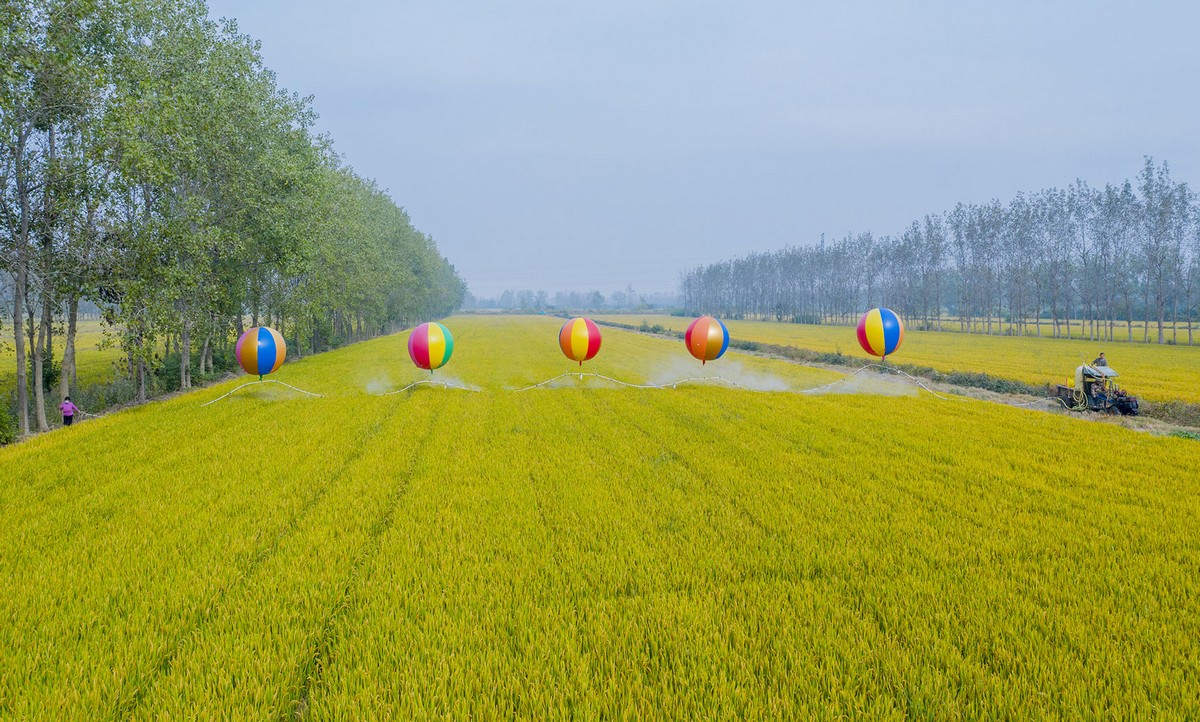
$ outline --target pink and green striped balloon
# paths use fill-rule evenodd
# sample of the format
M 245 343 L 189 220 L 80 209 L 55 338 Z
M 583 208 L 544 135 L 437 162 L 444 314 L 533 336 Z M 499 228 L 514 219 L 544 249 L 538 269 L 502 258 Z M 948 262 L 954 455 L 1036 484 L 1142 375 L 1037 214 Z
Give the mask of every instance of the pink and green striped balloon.
M 410 357 L 415 365 L 422 369 L 432 371 L 443 366 L 451 357 L 454 347 L 454 341 L 450 332 L 444 325 L 434 322 L 428 322 L 420 325 L 413 330 L 408 341 L 408 349 Z

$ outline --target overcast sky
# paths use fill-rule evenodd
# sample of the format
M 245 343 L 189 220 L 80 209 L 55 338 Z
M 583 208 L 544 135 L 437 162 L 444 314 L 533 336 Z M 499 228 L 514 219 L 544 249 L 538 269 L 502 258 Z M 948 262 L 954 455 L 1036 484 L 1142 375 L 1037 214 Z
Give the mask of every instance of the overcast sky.
M 237 18 L 242 31 L 262 40 L 265 60 L 288 90 L 314 95 L 320 128 L 360 174 L 377 179 L 454 263 L 476 295 L 493 295 L 506 288 L 674 290 L 679 272 L 701 263 L 862 230 L 893 234 L 924 213 L 1084 179 L 1098 185 L 1136 176 L 1145 154 L 1167 160 L 1179 180 L 1200 181 L 1199 3 L 983 2 L 829 2 L 816 7 L 796 2 L 374 2 L 354 0 L 209 0 L 212 16 Z

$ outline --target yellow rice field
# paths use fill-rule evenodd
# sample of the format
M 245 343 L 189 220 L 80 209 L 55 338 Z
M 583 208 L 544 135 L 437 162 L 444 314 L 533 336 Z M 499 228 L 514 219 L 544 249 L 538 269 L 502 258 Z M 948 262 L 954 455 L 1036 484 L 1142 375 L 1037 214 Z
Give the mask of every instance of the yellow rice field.
M 942 372 L 961 371 L 975 372 L 1036 385 L 1066 382 L 1080 363 L 1090 363 L 1102 350 L 1121 375 L 1119 382 L 1133 393 L 1148 400 L 1200 403 L 1200 346 L 1192 347 L 1120 342 L 1104 343 L 1070 339 L 991 336 L 976 334 L 906 330 L 903 345 L 889 360 L 899 363 L 931 367 Z M 849 356 L 871 358 L 859 347 L 853 327 L 827 326 L 751 321 L 726 321 L 732 339 L 809 349 L 820 352 L 839 352 Z M 662 315 L 634 315 L 595 315 L 596 320 L 635 325 L 646 323 L 678 331 L 684 331 L 692 319 Z
M 700 383 L 673 389 L 620 388 L 590 377 L 517 392 L 572 368 L 557 349 L 558 319 L 461 317 L 444 320 L 456 339 L 454 358 L 435 376 L 478 391 L 421 386 L 399 395 L 374 396 L 425 377 L 408 363 L 403 333 L 283 366 L 278 380 L 325 396 L 307 397 L 273 384 L 252 386 L 205 407 L 244 379 L 79 424 L 0 451 L 0 719 L 680 719 L 685 718 L 826 719 L 1197 718 L 1200 713 L 1200 443 L 981 402 L 919 395 L 800 394 L 839 375 L 734 353 L 701 369 L 680 343 L 606 328 L 593 371 L 634 383 L 669 381 L 682 375 L 724 375 L 779 392 L 749 391 Z
M 97 320 L 83 320 L 78 322 L 76 342 L 77 375 L 81 386 L 113 380 L 115 373 L 114 364 L 118 363 L 123 356 L 115 345 L 103 348 L 104 335 L 102 322 Z M 6 325 L 0 335 L 0 394 L 9 392 L 15 383 L 15 353 L 10 325 Z M 59 334 L 55 339 L 55 360 L 61 362 L 66 339 Z

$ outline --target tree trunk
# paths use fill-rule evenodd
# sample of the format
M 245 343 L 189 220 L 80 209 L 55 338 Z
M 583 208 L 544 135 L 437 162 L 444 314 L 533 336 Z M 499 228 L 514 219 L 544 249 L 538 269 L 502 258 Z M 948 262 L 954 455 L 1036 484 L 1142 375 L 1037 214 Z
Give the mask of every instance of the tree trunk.
M 1037 292 L 1033 297 L 1033 327 L 1038 331 L 1038 338 L 1042 338 L 1042 289 L 1038 288 Z
M 1177 345 L 1178 341 L 1177 333 L 1178 315 L 1178 303 L 1177 298 L 1172 298 L 1172 316 L 1171 320 L 1172 340 L 1172 345 Z
M 51 356 L 50 352 L 52 341 L 52 311 L 48 291 L 44 289 L 42 295 L 42 310 L 41 317 L 38 327 L 38 338 L 34 350 L 34 400 L 37 424 L 39 431 L 49 431 L 49 426 L 45 406 L 45 360 Z
M 1143 343 L 1149 343 L 1150 314 L 1150 285 L 1147 279 L 1146 287 L 1143 298 Z
M 199 357 L 200 365 L 200 373 L 203 377 L 206 373 L 211 374 L 211 370 L 207 365 L 209 360 L 209 356 L 212 336 L 211 334 L 205 337 Z
M 31 368 L 27 383 L 27 387 L 31 405 L 36 403 L 38 396 L 37 387 L 41 384 L 38 339 L 37 333 L 40 327 L 38 322 L 34 303 L 29 297 L 29 288 L 27 284 L 25 301 L 26 317 L 26 340 L 29 360 L 28 364 Z M 33 422 L 35 425 L 38 414 L 35 408 Z
M 1157 310 L 1157 342 L 1162 345 L 1165 339 L 1164 334 L 1165 312 L 1165 298 L 1161 288 L 1160 282 L 1156 300 Z
M 41 250 L 39 268 L 41 275 L 40 299 L 42 308 L 36 343 L 32 343 L 33 306 L 29 308 L 31 326 L 30 330 L 33 359 L 35 417 L 39 431 L 49 431 L 49 426 L 45 410 L 45 360 L 49 355 L 52 317 L 51 306 L 51 275 L 50 270 L 53 239 L 55 210 L 53 206 L 53 180 L 52 176 L 56 158 L 56 129 L 51 125 L 48 132 L 47 158 L 49 162 L 43 195 L 43 215 L 40 232 Z
M 136 363 L 136 401 L 139 403 L 145 403 L 147 399 L 146 384 L 146 379 L 147 371 L 145 362 L 139 359 Z
M 30 434 L 29 403 L 27 369 L 27 360 L 24 327 L 24 310 L 22 305 L 25 299 L 28 278 L 23 258 L 19 254 L 15 284 L 13 308 L 14 340 L 16 359 L 16 373 L 18 420 L 20 433 L 24 436 Z M 18 248 L 18 254 L 22 253 Z
M 28 244 L 32 213 L 29 200 L 28 178 L 24 161 L 27 135 L 23 133 L 17 140 L 15 156 L 15 181 L 20 209 L 19 231 L 16 239 L 16 266 L 13 307 L 18 417 L 19 430 L 23 437 L 30 433 L 27 352 L 24 333 L 24 310 L 22 305 L 26 300 L 28 289 Z
M 1185 310 L 1187 327 L 1188 343 L 1190 347 L 1193 343 L 1193 316 L 1194 306 L 1192 302 L 1193 294 L 1193 286 L 1192 279 L 1189 277 L 1189 282 L 1185 288 Z
M 190 324 L 185 317 L 179 339 L 180 345 L 180 386 L 181 390 L 191 389 L 191 373 Z
M 67 308 L 67 330 L 65 340 L 65 348 L 60 371 L 60 399 L 70 395 L 71 387 L 77 385 L 75 340 L 77 329 L 78 305 L 78 296 L 73 293 L 68 297 Z
M 1127 324 L 1128 342 L 1132 343 L 1133 341 L 1132 322 L 1133 318 L 1131 302 L 1131 297 L 1127 291 L 1125 295 Z

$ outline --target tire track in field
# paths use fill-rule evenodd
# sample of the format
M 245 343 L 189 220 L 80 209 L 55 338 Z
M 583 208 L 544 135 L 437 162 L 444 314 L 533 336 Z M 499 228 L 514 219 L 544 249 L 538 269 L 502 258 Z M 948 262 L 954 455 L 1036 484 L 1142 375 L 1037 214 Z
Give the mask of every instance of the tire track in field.
M 685 434 L 695 430 L 714 426 L 714 420 L 711 414 L 679 406 L 668 409 L 659 408 L 652 401 L 641 406 L 624 409 L 609 398 L 597 399 L 606 406 L 606 412 L 624 423 L 650 442 L 651 446 L 672 460 L 702 488 L 712 495 L 718 502 L 727 504 L 740 517 L 765 537 L 781 545 L 781 551 L 804 558 L 811 557 L 810 550 L 799 546 L 790 534 L 761 519 L 736 496 L 734 490 L 721 483 L 722 479 L 673 449 L 663 439 L 664 435 Z M 751 433 L 761 442 L 757 445 L 768 453 L 771 448 L 789 448 L 796 443 L 793 439 L 779 436 L 779 430 L 770 427 L 754 414 L 749 414 L 737 422 L 738 426 L 749 424 L 755 429 Z M 839 574 L 830 572 L 828 566 L 819 560 L 810 558 L 808 564 L 802 567 L 801 576 L 790 581 L 837 579 Z M 859 617 L 872 625 L 876 622 L 858 612 Z M 741 581 L 753 580 L 759 573 L 751 573 Z M 842 605 L 853 611 L 860 612 L 852 605 Z
M 654 407 L 652 402 L 648 404 L 661 419 L 649 419 L 645 410 L 633 406 L 623 411 L 619 404 L 614 405 L 609 397 L 602 397 L 595 400 L 605 406 L 604 414 L 620 420 L 624 426 L 632 429 L 649 442 L 650 447 L 658 450 L 677 465 L 693 482 L 698 489 L 703 489 L 719 504 L 726 504 L 740 518 L 765 538 L 782 544 L 784 549 L 796 556 L 802 552 L 789 537 L 759 518 L 730 493 L 722 490 L 720 480 L 665 444 L 655 430 L 670 429 L 674 433 L 695 427 L 706 417 L 692 413 L 693 423 L 679 421 L 677 417 L 686 413 L 676 408 L 674 417 L 668 417 L 667 412 Z M 616 601 L 693 593 L 687 585 L 668 585 L 662 589 L 626 591 L 604 595 L 598 598 L 608 601 Z M 743 570 L 740 577 L 714 586 L 726 589 L 736 589 L 766 583 L 763 571 Z M 825 575 L 819 566 L 812 566 L 798 578 L 787 578 L 791 582 L 822 579 Z
M 730 494 L 721 491 L 718 483 L 706 472 L 689 459 L 663 443 L 658 435 L 641 422 L 645 421 L 645 414 L 626 414 L 607 400 L 603 400 L 610 414 L 622 420 L 625 425 L 635 430 L 707 489 L 719 500 L 726 503 L 752 526 L 768 537 L 779 537 L 779 531 L 760 519 L 743 504 Z M 696 424 L 679 424 L 662 412 L 653 404 L 646 405 L 665 420 L 661 423 L 649 425 L 653 427 L 662 428 L 664 424 L 677 424 L 684 429 L 693 428 Z M 676 408 L 675 417 L 687 415 L 686 411 Z M 692 414 L 690 418 L 698 420 L 702 418 Z
M 277 550 L 281 542 L 295 530 L 354 462 L 358 460 L 401 405 L 392 405 L 387 414 L 376 419 L 358 445 L 345 458 L 342 464 L 328 475 L 327 479 L 313 491 L 298 510 L 279 527 L 268 543 L 259 548 L 235 573 L 233 579 L 215 594 L 195 612 L 192 622 L 186 626 L 159 659 L 147 676 L 136 681 L 131 692 L 117 696 L 113 719 L 131 719 L 162 677 L 169 673 L 190 639 L 196 635 L 222 606 L 228 597 L 254 574 Z
M 302 720 L 308 717 L 311 691 L 321 680 L 328 665 L 334 631 L 345 613 L 353 604 L 362 568 L 373 559 L 381 547 L 383 537 L 391 528 L 402 501 L 411 487 L 411 480 L 421 461 L 427 458 L 428 442 L 446 419 L 439 413 L 436 418 L 429 418 L 425 432 L 413 447 L 413 452 L 382 513 L 371 527 L 366 540 L 351 565 L 342 588 L 342 592 L 328 614 L 305 662 L 297 667 L 293 692 L 286 696 L 293 701 L 282 708 L 278 720 Z

